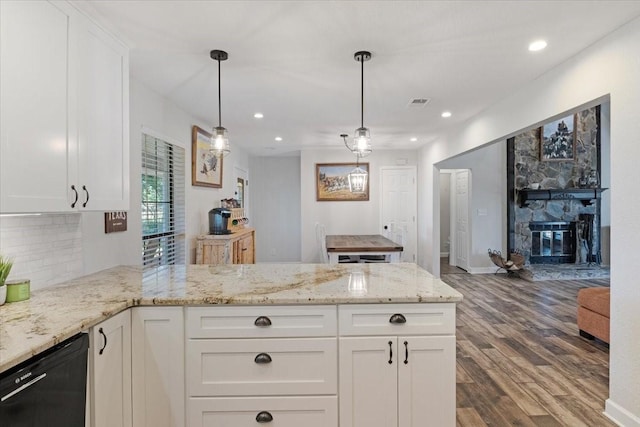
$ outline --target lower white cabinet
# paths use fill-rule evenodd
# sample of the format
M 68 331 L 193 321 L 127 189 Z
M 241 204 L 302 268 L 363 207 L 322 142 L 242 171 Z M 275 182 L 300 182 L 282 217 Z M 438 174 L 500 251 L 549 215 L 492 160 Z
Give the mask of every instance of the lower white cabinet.
M 90 403 L 89 418 L 93 427 L 132 427 L 131 372 L 131 315 L 130 310 L 126 310 L 91 328 L 90 336 L 90 373 L 89 387 Z
M 186 315 L 187 323 L 187 424 L 191 427 L 233 427 L 265 424 L 282 427 L 337 427 L 337 310 L 335 306 L 272 306 L 228 307 L 188 307 Z
M 454 317 L 440 315 L 456 309 L 453 304 L 422 305 L 422 311 L 418 305 L 376 305 L 340 306 L 339 377 L 340 427 L 436 427 L 455 426 L 455 328 Z M 359 332 L 364 336 L 349 336 Z M 437 331 L 431 337 L 428 331 Z M 345 319 L 357 319 L 351 323 Z M 397 332 L 393 336 L 388 332 Z M 377 322 L 380 328 L 375 328 Z
M 252 398 L 189 398 L 189 427 L 232 427 L 266 425 L 282 427 L 330 427 L 337 426 L 337 396 L 321 396 L 317 397 L 274 397 Z
M 264 424 L 282 427 L 455 427 L 455 303 L 438 304 L 365 304 L 310 306 L 263 306 L 135 307 L 119 314 L 91 329 L 90 419 L 92 427 L 234 427 Z
M 184 319 L 182 307 L 136 307 L 132 310 L 132 357 L 133 379 L 133 426 L 138 427 L 181 427 L 185 425 L 184 353 Z

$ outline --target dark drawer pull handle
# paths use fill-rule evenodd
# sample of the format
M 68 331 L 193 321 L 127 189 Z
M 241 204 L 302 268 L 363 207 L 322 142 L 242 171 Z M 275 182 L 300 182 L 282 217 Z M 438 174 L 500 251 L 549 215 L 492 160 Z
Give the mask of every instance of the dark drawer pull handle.
M 259 423 L 268 423 L 272 421 L 273 421 L 273 417 L 269 412 L 265 411 L 262 411 L 256 415 L 256 421 Z
M 390 341 L 388 342 L 389 348 L 389 359 L 388 363 L 391 364 L 393 363 L 392 359 L 393 355 L 392 346 L 392 341 Z
M 88 191 L 86 187 L 86 186 L 83 185 L 82 189 L 85 191 L 86 195 L 86 199 L 82 206 L 85 208 L 90 198 L 89 192 Z
M 76 190 L 75 185 L 71 185 L 71 189 L 74 191 L 75 195 L 75 199 L 73 203 L 71 204 L 71 208 L 75 208 L 75 206 L 78 200 L 79 194 L 78 196 L 78 191 Z
M 104 342 L 103 347 L 99 350 L 99 354 L 102 355 L 107 345 L 107 337 L 103 330 L 103 328 L 99 328 L 99 331 L 98 331 L 103 337 Z
M 262 327 L 266 327 L 271 326 L 272 322 L 271 321 L 268 317 L 264 316 L 259 316 L 259 317 L 255 319 L 254 324 L 255 326 Z
M 261 353 L 257 355 L 254 360 L 256 364 L 267 364 L 272 362 L 272 359 L 270 355 L 266 353 Z
M 404 363 L 405 365 L 408 364 L 408 359 L 409 355 L 408 348 L 408 342 L 406 341 L 404 341 L 405 351 L 405 358 Z
M 405 316 L 401 314 L 397 313 L 398 314 L 394 314 L 390 317 L 389 322 L 393 324 L 403 324 L 407 321 Z

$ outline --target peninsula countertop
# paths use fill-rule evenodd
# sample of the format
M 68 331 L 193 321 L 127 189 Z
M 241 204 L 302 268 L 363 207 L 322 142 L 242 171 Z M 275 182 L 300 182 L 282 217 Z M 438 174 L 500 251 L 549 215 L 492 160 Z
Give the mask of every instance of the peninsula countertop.
M 0 305 L 0 372 L 5 370 L 78 333 L 87 329 L 128 308 L 135 306 L 224 304 L 251 305 L 347 304 L 372 303 L 419 303 L 460 302 L 462 295 L 414 263 L 381 264 L 263 264 L 241 265 L 180 265 L 146 269 L 135 266 L 119 266 L 43 289 L 33 291 L 30 300 Z

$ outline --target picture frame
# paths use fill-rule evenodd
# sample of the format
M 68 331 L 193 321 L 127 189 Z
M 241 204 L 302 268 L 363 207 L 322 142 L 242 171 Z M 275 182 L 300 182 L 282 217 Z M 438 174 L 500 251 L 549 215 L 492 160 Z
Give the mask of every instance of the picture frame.
M 318 163 L 316 166 L 316 177 L 315 175 L 317 201 L 369 201 L 369 186 L 370 178 L 369 163 Z M 364 193 L 353 193 L 349 191 L 348 174 L 354 170 L 357 166 L 366 171 L 369 175 Z
M 223 166 L 223 158 L 215 156 L 211 151 L 210 147 L 212 134 L 195 125 L 192 128 L 192 186 L 200 186 L 214 188 L 222 188 Z
M 540 161 L 574 161 L 577 141 L 576 134 L 577 115 L 573 114 L 545 124 L 540 129 Z

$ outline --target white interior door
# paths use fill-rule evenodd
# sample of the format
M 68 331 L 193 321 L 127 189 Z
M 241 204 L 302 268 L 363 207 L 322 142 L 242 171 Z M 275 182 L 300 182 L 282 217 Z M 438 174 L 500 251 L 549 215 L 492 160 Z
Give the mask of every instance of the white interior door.
M 396 232 L 401 230 L 404 237 L 404 242 L 396 242 L 402 244 L 404 248 L 401 258 L 401 262 L 416 262 L 417 235 L 416 224 L 417 206 L 416 183 L 416 167 L 411 166 L 407 167 L 381 167 L 381 190 L 381 234 L 386 235 L 393 225 Z
M 469 222 L 470 172 L 467 168 L 455 171 L 455 256 L 455 265 L 469 271 Z

